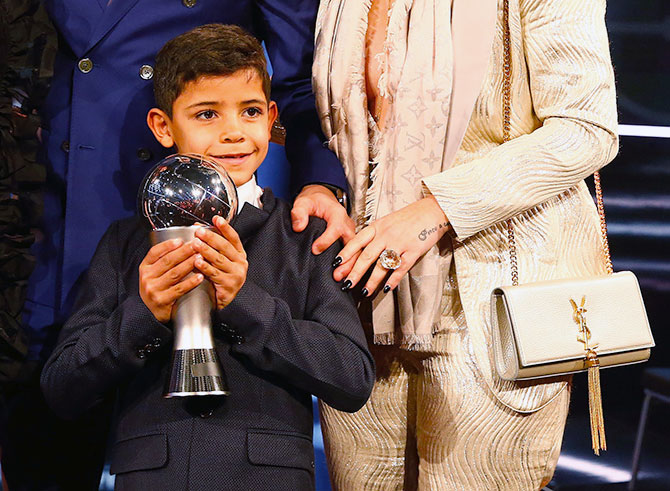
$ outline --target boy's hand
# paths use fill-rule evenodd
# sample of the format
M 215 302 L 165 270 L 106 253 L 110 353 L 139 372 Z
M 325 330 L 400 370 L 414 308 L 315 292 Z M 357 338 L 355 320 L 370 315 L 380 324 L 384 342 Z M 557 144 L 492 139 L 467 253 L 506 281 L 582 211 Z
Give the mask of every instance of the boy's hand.
M 195 252 L 190 242 L 184 245 L 182 239 L 174 239 L 159 243 L 150 249 L 139 267 L 139 287 L 140 297 L 159 322 L 165 323 L 170 320 L 172 309 L 177 299 L 194 288 L 203 281 L 203 275 L 198 273 L 190 276 L 186 276 L 194 270 Z
M 243 285 L 246 279 L 248 267 L 247 257 L 238 234 L 223 218 L 216 216 L 213 221 L 221 235 L 203 227 L 196 231 L 196 237 L 193 242 L 193 247 L 197 253 L 195 261 L 195 267 L 208 277 L 214 287 L 216 309 L 220 310 L 227 306 L 235 297 Z

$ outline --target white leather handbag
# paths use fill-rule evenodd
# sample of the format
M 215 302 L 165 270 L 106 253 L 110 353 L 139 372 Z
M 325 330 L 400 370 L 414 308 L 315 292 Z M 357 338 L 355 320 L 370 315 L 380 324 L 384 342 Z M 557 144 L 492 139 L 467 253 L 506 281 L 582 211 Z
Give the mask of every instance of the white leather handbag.
M 522 285 L 497 287 L 492 294 L 491 313 L 494 330 L 494 345 L 496 369 L 500 377 L 506 380 L 523 380 L 574 373 L 588 370 L 587 354 L 589 349 L 596 353 L 601 368 L 637 363 L 647 361 L 654 343 L 637 280 L 632 272 L 624 271 L 609 275 L 531 283 Z
M 497 287 L 492 293 L 491 312 L 494 335 L 495 366 L 499 376 L 506 380 L 523 380 L 581 372 L 588 369 L 587 353 L 591 350 L 596 353 L 601 368 L 637 363 L 647 361 L 654 343 L 636 276 L 630 270 L 603 276 L 541 282 L 522 285 Z
M 496 369 L 500 377 L 507 380 L 523 380 L 588 371 L 589 403 L 593 451 L 598 455 L 601 449 L 606 449 L 599 376 L 599 368 L 643 362 L 648 359 L 654 343 L 637 279 L 631 271 L 614 273 L 610 256 L 599 172 L 594 172 L 597 207 L 600 219 L 606 275 L 541 282 L 519 285 L 515 237 L 511 221 L 507 223 L 512 285 L 494 288 L 491 298 L 491 322 L 493 331 L 494 359 Z M 505 64 L 503 83 L 503 141 L 510 141 L 511 88 L 510 75 L 511 58 L 510 51 L 508 0 L 504 0 L 503 23 L 505 27 L 503 37 Z

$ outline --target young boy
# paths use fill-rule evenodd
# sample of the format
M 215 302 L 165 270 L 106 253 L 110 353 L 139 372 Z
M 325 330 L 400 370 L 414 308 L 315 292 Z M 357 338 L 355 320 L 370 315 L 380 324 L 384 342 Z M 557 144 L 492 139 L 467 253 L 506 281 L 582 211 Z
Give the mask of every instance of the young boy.
M 220 234 L 202 228 L 193 242 L 184 243 L 169 241 L 150 247 L 148 228 L 141 217 L 113 223 L 99 244 L 73 314 L 60 334 L 59 343 L 43 370 L 42 385 L 47 401 L 62 417 L 73 417 L 115 394 L 117 412 L 111 471 L 116 477 L 116 489 L 154 489 L 205 490 L 246 489 L 301 490 L 314 488 L 311 393 L 340 410 L 355 411 L 367 401 L 374 379 L 373 363 L 353 302 L 331 278 L 331 265 L 338 250 L 337 244 L 318 257 L 309 252 L 313 240 L 324 230 L 324 223 L 314 219 L 303 234 L 291 232 L 290 207 L 256 185 L 254 173 L 266 156 L 271 128 L 277 114 L 276 103 L 269 101 L 269 79 L 260 43 L 239 28 L 212 24 L 189 31 L 167 43 L 158 55 L 154 79 L 157 107 L 148 112 L 148 124 L 160 143 L 181 153 L 201 153 L 223 166 L 235 181 L 243 207 L 232 227 L 223 220 L 214 222 Z M 232 394 L 216 398 L 162 398 L 169 369 L 171 332 L 169 321 L 173 305 L 179 297 L 205 279 L 213 282 L 215 293 L 215 342 Z M 187 276 L 195 267 L 200 274 Z

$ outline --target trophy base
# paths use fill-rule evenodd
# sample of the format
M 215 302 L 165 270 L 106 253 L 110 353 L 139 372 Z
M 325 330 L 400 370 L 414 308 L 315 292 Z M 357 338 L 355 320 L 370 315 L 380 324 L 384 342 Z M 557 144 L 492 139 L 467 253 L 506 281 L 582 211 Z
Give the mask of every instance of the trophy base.
M 183 349 L 173 351 L 172 365 L 172 372 L 164 394 L 164 398 L 198 396 L 229 395 L 229 391 L 215 349 Z

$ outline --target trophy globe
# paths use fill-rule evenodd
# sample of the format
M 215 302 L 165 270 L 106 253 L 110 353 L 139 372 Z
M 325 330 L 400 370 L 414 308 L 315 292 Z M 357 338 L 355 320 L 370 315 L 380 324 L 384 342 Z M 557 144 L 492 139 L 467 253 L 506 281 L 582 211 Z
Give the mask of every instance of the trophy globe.
M 214 216 L 218 215 L 230 222 L 237 212 L 237 195 L 234 183 L 222 166 L 202 156 L 176 154 L 167 157 L 159 162 L 152 168 L 144 179 L 138 196 L 140 213 L 146 217 L 154 230 L 202 224 L 212 226 Z
M 237 212 L 238 200 L 234 183 L 222 166 L 202 156 L 189 154 L 176 154 L 167 157 L 156 164 L 145 177 L 138 193 L 138 205 L 140 214 L 146 217 L 152 228 L 151 239 L 153 244 L 178 238 L 185 243 L 193 239 L 196 229 L 202 226 L 213 227 L 213 218 L 218 215 L 230 222 Z M 171 397 L 225 395 L 229 393 L 224 374 L 215 349 L 212 333 L 211 316 L 212 307 L 211 282 L 205 281 L 178 299 L 172 312 L 174 339 L 171 369 L 164 396 Z

